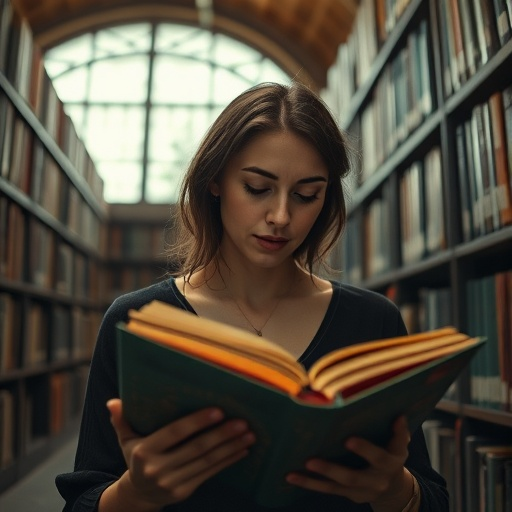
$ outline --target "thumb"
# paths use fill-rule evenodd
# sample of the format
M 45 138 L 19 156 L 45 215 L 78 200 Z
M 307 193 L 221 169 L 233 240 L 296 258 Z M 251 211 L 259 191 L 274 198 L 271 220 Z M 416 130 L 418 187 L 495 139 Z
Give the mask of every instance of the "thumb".
M 106 404 L 111 416 L 111 422 L 116 432 L 119 442 L 121 446 L 131 439 L 139 437 L 131 428 L 124 418 L 122 412 L 122 401 L 119 399 L 111 399 Z
M 407 452 L 407 448 L 411 438 L 408 426 L 407 418 L 404 416 L 399 416 L 393 425 L 393 436 L 387 448 L 389 452 L 397 454 L 402 454 Z

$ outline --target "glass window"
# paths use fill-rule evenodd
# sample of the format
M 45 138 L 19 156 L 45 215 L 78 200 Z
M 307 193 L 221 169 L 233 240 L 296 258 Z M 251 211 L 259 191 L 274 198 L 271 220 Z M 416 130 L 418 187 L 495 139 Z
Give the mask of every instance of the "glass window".
M 169 23 L 136 23 L 107 28 L 77 37 L 47 51 L 45 55 L 46 68 L 65 107 L 105 183 L 105 199 L 111 203 L 171 203 L 176 201 L 181 178 L 194 151 L 209 125 L 220 112 L 235 96 L 256 83 L 264 81 L 289 82 L 289 77 L 273 62 L 254 49 L 234 39 L 196 27 Z

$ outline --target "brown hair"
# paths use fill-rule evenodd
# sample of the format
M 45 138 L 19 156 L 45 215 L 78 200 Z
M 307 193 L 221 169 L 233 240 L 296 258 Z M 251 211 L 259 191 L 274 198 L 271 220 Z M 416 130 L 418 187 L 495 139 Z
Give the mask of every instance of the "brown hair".
M 349 172 L 349 160 L 346 142 L 329 110 L 320 98 L 304 85 L 295 82 L 290 85 L 263 83 L 249 89 L 233 100 L 218 117 L 206 134 L 189 166 L 182 185 L 174 225 L 177 229 L 175 241 L 168 252 L 174 275 L 188 275 L 210 263 L 217 255 L 223 232 L 219 206 L 210 191 L 210 184 L 218 178 L 230 160 L 238 152 L 256 135 L 269 131 L 288 130 L 308 140 L 322 156 L 328 169 L 329 181 L 322 210 L 307 237 L 294 253 L 295 260 L 311 273 L 315 264 L 322 261 L 340 236 L 346 222 L 346 208 L 342 180 Z

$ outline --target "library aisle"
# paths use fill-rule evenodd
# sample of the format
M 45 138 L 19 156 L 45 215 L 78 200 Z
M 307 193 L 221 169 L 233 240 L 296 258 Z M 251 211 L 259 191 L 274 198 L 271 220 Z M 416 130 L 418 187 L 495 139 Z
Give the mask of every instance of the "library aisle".
M 13 486 L 0 495 L 0 511 L 7 512 L 32 512 L 36 510 L 43 512 L 60 512 L 64 505 L 64 501 L 58 492 L 54 481 L 57 474 L 72 470 L 77 441 L 77 438 L 72 438 L 64 444 L 49 458 Z

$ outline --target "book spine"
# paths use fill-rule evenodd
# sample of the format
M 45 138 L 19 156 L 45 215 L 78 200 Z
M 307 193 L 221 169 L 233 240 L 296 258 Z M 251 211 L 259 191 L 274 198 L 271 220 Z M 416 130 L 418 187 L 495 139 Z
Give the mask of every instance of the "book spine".
M 498 37 L 501 45 L 505 45 L 510 39 L 512 34 L 511 19 L 506 4 L 506 0 L 493 0 L 494 9 L 494 13 L 496 22 Z
M 503 226 L 512 223 L 512 192 L 510 170 L 509 164 L 507 156 L 504 111 L 502 93 L 498 91 L 491 96 L 489 102 L 490 121 L 492 132 L 492 140 L 494 155 L 494 171 L 496 182 L 496 195 L 495 202 L 498 208 L 500 219 L 499 223 Z

